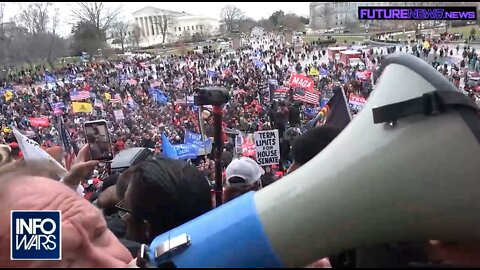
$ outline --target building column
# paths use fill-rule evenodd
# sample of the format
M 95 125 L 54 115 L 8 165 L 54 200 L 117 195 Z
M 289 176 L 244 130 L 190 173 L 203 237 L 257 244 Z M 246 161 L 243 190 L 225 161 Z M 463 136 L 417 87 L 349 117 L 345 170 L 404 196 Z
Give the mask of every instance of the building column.
M 147 29 L 146 24 L 145 17 L 141 17 L 141 27 L 143 34 L 144 37 L 147 37 Z
M 146 17 L 142 17 L 143 25 L 143 29 L 145 37 L 148 37 L 148 29 Z
M 152 18 L 153 17 L 149 16 L 147 17 L 148 33 L 149 36 L 153 36 L 152 29 Z
M 153 16 L 149 16 L 151 17 L 148 17 L 148 20 L 150 24 L 150 28 L 149 29 L 151 33 L 151 36 L 155 36 L 156 33 L 154 32 L 157 32 L 153 29 L 151 28 L 154 28 L 153 20 Z
M 160 20 L 159 16 L 155 16 L 154 19 L 155 17 L 155 30 L 157 35 L 161 35 L 160 30 L 159 24 Z

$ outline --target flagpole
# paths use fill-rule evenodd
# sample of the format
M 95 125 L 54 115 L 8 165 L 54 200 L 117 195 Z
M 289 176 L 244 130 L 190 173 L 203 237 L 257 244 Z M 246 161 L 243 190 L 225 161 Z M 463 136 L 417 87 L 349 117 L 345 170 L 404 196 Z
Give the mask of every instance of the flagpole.
M 198 113 L 199 125 L 200 131 L 202 138 L 202 140 L 204 148 L 204 155 L 207 156 L 207 150 L 205 141 L 205 137 L 203 124 L 202 117 L 203 106 L 199 106 Z

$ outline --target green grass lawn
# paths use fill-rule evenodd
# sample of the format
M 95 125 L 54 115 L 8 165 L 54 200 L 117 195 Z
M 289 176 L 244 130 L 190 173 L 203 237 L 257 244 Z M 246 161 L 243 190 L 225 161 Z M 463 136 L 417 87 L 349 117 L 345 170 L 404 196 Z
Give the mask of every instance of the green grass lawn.
M 479 26 L 477 25 L 469 25 L 465 26 L 452 28 L 449 28 L 448 31 L 450 33 L 463 33 L 464 38 L 468 38 L 469 35 L 472 28 L 475 28 L 477 37 L 480 33 Z
M 336 39 L 338 44 L 345 44 L 345 42 L 346 40 L 347 44 L 351 44 L 354 41 L 363 41 L 365 40 L 365 36 L 331 36 Z M 305 42 L 308 43 L 318 40 L 319 37 L 322 38 L 324 37 L 321 35 L 313 35 L 311 36 L 306 36 L 302 37 Z

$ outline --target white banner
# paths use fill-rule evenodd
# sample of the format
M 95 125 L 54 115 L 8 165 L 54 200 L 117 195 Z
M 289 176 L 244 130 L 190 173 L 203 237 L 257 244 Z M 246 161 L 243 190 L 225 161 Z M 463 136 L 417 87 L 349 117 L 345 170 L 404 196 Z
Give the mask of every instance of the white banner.
M 125 118 L 123 112 L 123 110 L 119 109 L 121 110 L 114 110 L 114 116 L 117 121 L 122 120 L 126 119 Z
M 257 131 L 254 133 L 256 152 L 256 159 L 259 165 L 263 166 L 275 164 L 281 163 L 280 162 L 279 136 L 278 130 L 273 130 L 261 131 Z
M 36 141 L 30 139 L 24 135 L 19 132 L 14 126 L 13 128 L 13 132 L 18 143 L 19 147 L 22 152 L 25 162 L 30 162 L 36 160 L 46 160 L 50 162 L 57 168 L 59 173 L 58 177 L 63 177 L 67 172 L 65 168 L 58 162 L 53 158 L 44 150 L 40 146 Z

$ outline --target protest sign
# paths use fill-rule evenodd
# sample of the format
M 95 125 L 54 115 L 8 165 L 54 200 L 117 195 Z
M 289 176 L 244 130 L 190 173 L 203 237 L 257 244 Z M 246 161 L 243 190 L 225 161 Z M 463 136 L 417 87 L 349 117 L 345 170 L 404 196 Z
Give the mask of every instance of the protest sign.
M 304 76 L 305 75 L 297 74 L 293 73 L 290 78 L 289 82 L 290 86 L 295 87 L 302 88 L 308 90 L 313 91 L 314 85 L 314 81 L 308 77 Z
M 349 99 L 349 106 L 352 110 L 356 111 L 360 111 L 364 106 L 366 102 L 366 99 L 360 96 L 354 94 L 350 94 Z
M 30 117 L 29 120 L 30 124 L 35 127 L 41 126 L 44 127 L 48 127 L 50 125 L 48 117 Z
M 122 110 L 120 109 L 118 110 L 114 110 L 114 114 L 115 118 L 117 121 L 122 120 L 126 119 L 125 118 Z
M 251 157 L 251 156 L 255 156 L 255 149 L 254 134 L 245 134 L 243 133 L 239 135 L 240 137 L 239 141 L 241 144 L 241 152 L 242 156 Z
M 256 159 L 259 165 L 263 166 L 275 164 L 279 164 L 280 160 L 279 137 L 278 130 L 269 130 L 265 131 L 258 131 L 254 133 L 256 152 Z

